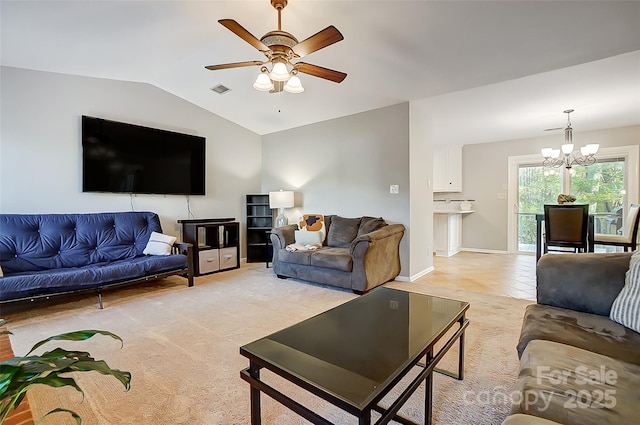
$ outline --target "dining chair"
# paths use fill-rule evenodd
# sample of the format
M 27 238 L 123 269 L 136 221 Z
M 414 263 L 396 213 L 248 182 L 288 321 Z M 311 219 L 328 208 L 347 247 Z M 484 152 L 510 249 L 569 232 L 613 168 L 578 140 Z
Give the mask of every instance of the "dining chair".
M 640 223 L 640 204 L 631 204 L 623 229 L 622 234 L 594 234 L 594 244 L 613 246 L 619 246 L 623 247 L 624 251 L 633 251 L 637 245 L 637 239 Z
M 571 248 L 573 252 L 588 252 L 588 223 L 589 219 L 588 214 L 589 205 L 585 204 L 573 205 L 559 204 L 561 205 L 544 205 L 545 234 L 544 239 L 544 254 L 550 251 L 563 252 L 568 252 L 565 248 Z M 550 247 L 561 248 L 563 249 L 550 249 Z

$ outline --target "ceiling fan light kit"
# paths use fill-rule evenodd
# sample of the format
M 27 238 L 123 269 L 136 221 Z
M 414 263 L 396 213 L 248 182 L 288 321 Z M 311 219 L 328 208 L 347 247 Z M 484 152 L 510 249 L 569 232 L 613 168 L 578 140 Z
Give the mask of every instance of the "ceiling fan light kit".
M 274 89 L 274 85 L 269 76 L 267 67 L 262 67 L 261 72 L 257 77 L 253 85 L 253 88 L 259 91 L 270 91 Z
M 284 86 L 284 90 L 290 93 L 295 93 L 293 94 L 305 92 L 304 91 L 304 86 L 303 88 L 300 78 L 293 74 Z
M 300 79 L 296 74 L 303 73 L 335 82 L 341 83 L 348 74 L 302 62 L 295 62 L 295 60 L 342 40 L 343 36 L 334 26 L 330 26 L 300 42 L 291 34 L 281 30 L 281 12 L 287 4 L 287 0 L 271 0 L 271 5 L 278 11 L 278 29 L 267 33 L 260 40 L 255 37 L 233 19 L 222 19 L 218 22 L 247 42 L 266 56 L 266 62 L 250 61 L 206 66 L 205 68 L 212 71 L 216 70 L 259 65 L 261 70 L 252 86 L 257 90 L 262 91 L 277 92 L 286 91 L 290 93 L 302 93 L 304 88 Z M 271 63 L 271 71 L 266 67 Z
M 572 129 L 570 119 L 570 113 L 575 111 L 572 109 L 568 109 L 563 112 L 567 114 L 567 126 L 565 129 L 565 142 L 560 149 L 546 148 L 541 149 L 541 153 L 544 158 L 543 166 L 550 167 L 558 167 L 562 165 L 566 168 L 570 170 L 574 164 L 584 166 L 593 165 L 596 161 L 595 155 L 599 149 L 599 144 L 588 144 L 580 148 L 580 154 L 573 154 L 574 148 L 574 144 L 572 138 Z M 562 157 L 559 156 L 562 152 Z

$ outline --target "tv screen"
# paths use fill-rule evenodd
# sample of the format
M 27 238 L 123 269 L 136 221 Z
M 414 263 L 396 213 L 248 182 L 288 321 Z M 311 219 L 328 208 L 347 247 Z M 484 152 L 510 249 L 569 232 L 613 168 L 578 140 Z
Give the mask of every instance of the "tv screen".
M 83 192 L 100 192 L 185 195 L 205 195 L 205 138 L 196 136 L 86 116 L 82 116 L 83 178 Z

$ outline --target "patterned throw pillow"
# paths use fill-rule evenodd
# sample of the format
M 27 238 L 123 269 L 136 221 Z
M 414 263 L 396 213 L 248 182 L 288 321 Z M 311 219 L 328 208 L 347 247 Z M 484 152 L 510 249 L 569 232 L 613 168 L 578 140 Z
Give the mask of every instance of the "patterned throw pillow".
M 304 214 L 300 220 L 298 225 L 300 231 L 309 232 L 319 232 L 320 240 L 320 246 L 323 243 L 326 235 L 326 229 L 324 220 L 324 216 L 320 214 Z M 315 240 L 317 236 L 305 234 L 305 236 L 313 238 Z
M 144 250 L 143 249 L 143 254 L 148 255 L 170 255 L 172 246 L 176 242 L 177 238 L 172 236 L 166 235 L 156 232 L 152 232 L 149 240 Z
M 625 285 L 614 301 L 610 313 L 610 319 L 620 324 L 637 332 L 640 332 L 640 251 L 637 251 L 631 256 L 629 269 L 626 274 Z
M 305 246 L 310 245 L 308 246 L 322 247 L 322 235 L 320 231 L 316 231 L 296 230 L 294 233 L 295 239 L 295 243 L 301 245 Z

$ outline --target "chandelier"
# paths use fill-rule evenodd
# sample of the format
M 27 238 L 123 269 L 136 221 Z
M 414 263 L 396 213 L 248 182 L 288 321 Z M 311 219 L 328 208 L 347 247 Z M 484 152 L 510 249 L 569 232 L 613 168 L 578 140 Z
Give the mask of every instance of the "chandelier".
M 565 129 L 565 142 L 560 149 L 546 148 L 541 149 L 542 156 L 544 157 L 543 166 L 548 167 L 559 167 L 561 165 L 570 170 L 575 163 L 575 165 L 588 166 L 594 164 L 596 161 L 595 155 L 599 148 L 599 144 L 591 144 L 581 147 L 580 152 L 574 153 L 574 144 L 572 138 L 572 129 L 570 119 L 570 113 L 574 112 L 573 108 L 564 111 L 567 115 L 567 126 Z

